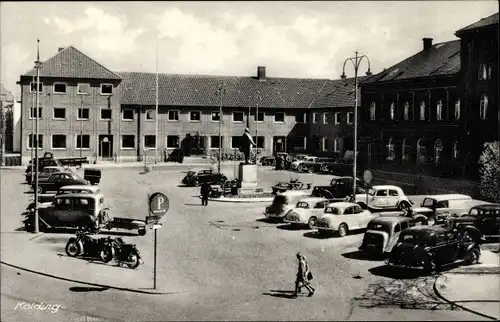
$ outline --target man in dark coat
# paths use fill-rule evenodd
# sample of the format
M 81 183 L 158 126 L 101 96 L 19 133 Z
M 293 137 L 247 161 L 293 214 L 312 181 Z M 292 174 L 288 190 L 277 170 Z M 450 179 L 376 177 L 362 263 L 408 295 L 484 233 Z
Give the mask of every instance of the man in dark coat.
M 212 190 L 211 186 L 208 182 L 204 182 L 201 186 L 201 194 L 200 192 L 202 199 L 202 206 L 207 206 L 208 204 L 208 200 L 210 193 Z

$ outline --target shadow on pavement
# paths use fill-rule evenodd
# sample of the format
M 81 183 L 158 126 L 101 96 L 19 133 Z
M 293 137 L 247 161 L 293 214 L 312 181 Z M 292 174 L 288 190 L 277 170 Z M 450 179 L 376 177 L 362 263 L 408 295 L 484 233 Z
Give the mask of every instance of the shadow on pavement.
M 204 206 L 200 203 L 195 203 L 197 204 L 193 203 L 186 203 L 183 205 L 190 206 Z
M 298 297 L 293 296 L 294 291 L 273 290 L 261 294 L 266 295 L 279 298 L 295 299 Z
M 276 224 L 277 222 L 267 218 L 262 218 L 254 220 L 258 222 L 268 223 L 272 223 Z
M 307 232 L 302 235 L 305 237 L 317 239 L 322 239 L 337 238 L 335 235 L 331 234 L 324 234 L 320 233 L 317 231 L 310 231 L 312 232 Z
M 427 275 L 421 270 L 409 269 L 404 269 L 387 265 L 382 265 L 367 270 L 372 274 L 378 276 L 401 280 L 408 279 L 413 279 L 425 276 Z
M 359 251 L 354 251 L 342 254 L 343 257 L 350 259 L 360 260 L 373 261 L 380 261 L 384 260 L 382 255 L 377 255 L 371 254 L 361 251 L 357 250 Z
M 296 225 L 288 224 L 284 224 L 276 227 L 277 228 L 282 230 L 295 231 L 301 230 L 305 230 L 306 228 L 306 226 L 308 231 L 309 229 L 307 226 Z
M 94 291 L 99 292 L 105 291 L 109 289 L 108 287 L 70 287 L 69 290 L 73 292 L 90 292 Z

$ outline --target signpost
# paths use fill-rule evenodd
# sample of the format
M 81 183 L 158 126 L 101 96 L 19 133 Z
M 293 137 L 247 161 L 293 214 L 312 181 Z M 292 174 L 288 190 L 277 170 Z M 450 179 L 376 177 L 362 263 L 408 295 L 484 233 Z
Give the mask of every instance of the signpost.
M 163 224 L 159 223 L 159 222 L 164 215 L 168 212 L 169 208 L 169 200 L 165 194 L 158 192 L 148 196 L 149 216 L 146 217 L 146 224 L 150 226 L 150 229 L 154 229 L 154 289 L 156 289 L 156 274 L 157 252 L 157 229 L 161 228 Z
M 373 176 L 371 171 L 369 170 L 365 170 L 367 171 L 364 171 L 363 177 L 365 185 L 366 193 L 366 204 L 368 207 L 368 190 L 369 186 L 371 183 L 373 179 Z

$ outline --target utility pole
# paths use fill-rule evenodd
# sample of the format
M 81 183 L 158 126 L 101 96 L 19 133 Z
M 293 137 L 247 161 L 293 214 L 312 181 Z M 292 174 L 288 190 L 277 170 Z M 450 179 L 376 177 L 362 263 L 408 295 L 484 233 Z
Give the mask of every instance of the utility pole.
M 260 91 L 257 91 L 256 113 L 255 116 L 255 124 L 256 144 L 256 166 L 258 166 L 258 153 L 259 149 L 258 142 L 259 141 L 258 136 L 258 125 L 259 119 L 258 121 L 259 115 L 259 103 L 262 98 L 261 97 Z
M 39 106 L 40 102 L 39 101 L 40 77 L 40 73 L 41 63 L 39 55 L 39 39 L 37 39 L 37 59 L 35 63 L 36 73 L 37 77 L 36 90 L 36 123 L 35 121 L 36 126 L 35 145 L 35 165 L 36 163 L 35 170 L 35 217 L 34 232 L 37 233 L 39 232 L 39 225 L 38 202 L 38 189 L 39 169 L 38 150 L 39 142 L 38 144 L 39 138 Z
M 221 147 L 222 149 L 222 143 L 221 128 L 223 117 L 222 113 L 223 99 L 225 92 L 226 92 L 224 83 L 219 83 L 216 93 L 220 98 L 219 119 L 219 148 L 218 169 L 218 173 L 221 173 L 221 162 L 222 152 Z
M 83 150 L 83 104 L 83 94 L 81 94 L 81 103 L 80 114 L 81 112 L 80 119 L 81 126 L 80 131 L 80 158 L 82 158 Z
M 159 65 L 159 36 L 157 36 L 157 46 L 156 67 L 156 87 L 155 94 L 156 92 L 155 117 L 155 164 L 157 163 L 158 157 L 158 117 L 159 117 L 158 113 L 159 107 L 158 109 L 159 101 L 159 77 L 158 73 Z
M 31 141 L 31 163 L 32 161 L 31 168 L 31 184 L 33 184 L 34 180 L 34 169 L 33 158 L 35 139 L 34 140 L 35 126 L 35 116 L 33 113 L 36 107 L 35 106 L 35 93 L 33 90 L 32 95 L 32 104 L 30 110 L 32 122 Z M 32 84 L 35 84 L 36 79 L 34 75 L 33 74 L 32 80 Z M 30 89 L 32 85 L 30 83 Z

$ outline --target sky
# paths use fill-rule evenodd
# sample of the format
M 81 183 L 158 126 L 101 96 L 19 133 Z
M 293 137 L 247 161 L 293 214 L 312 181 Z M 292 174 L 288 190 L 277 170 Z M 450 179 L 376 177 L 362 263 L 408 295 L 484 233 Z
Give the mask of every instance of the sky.
M 36 38 L 40 39 L 40 56 L 42 61 L 55 55 L 58 48 L 72 45 L 112 71 L 131 71 L 154 72 L 158 69 L 162 73 L 249 76 L 256 75 L 257 66 L 266 66 L 268 77 L 324 78 L 339 79 L 345 59 L 354 56 L 355 51 L 368 56 L 372 72 L 377 73 L 420 51 L 423 37 L 432 37 L 435 43 L 457 39 L 453 32 L 499 11 L 497 1 L 463 1 L 305 1 L 278 1 L 272 2 L 232 1 L 106 2 L 0 2 L 0 34 L 1 54 L 0 81 L 9 90 L 18 95 L 19 87 L 16 83 L 21 75 L 32 68 L 36 59 Z M 354 72 L 352 66 L 347 65 L 346 73 L 350 78 Z M 363 61 L 359 69 L 363 74 L 367 69 L 367 62 Z

